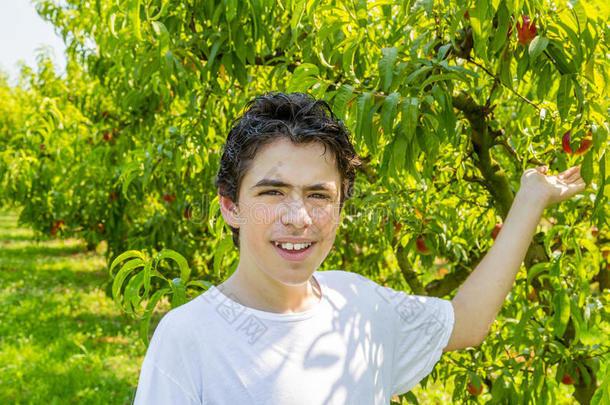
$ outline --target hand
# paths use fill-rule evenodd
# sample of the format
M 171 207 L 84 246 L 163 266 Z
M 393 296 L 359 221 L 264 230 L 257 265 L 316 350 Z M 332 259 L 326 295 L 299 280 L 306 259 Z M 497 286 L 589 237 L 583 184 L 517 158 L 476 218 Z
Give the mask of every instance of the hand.
M 544 205 L 544 207 L 564 201 L 585 189 L 586 184 L 580 175 L 580 167 L 572 167 L 565 171 L 557 175 L 547 176 L 548 166 L 529 169 L 524 172 L 521 178 L 521 191 L 525 192 L 538 198 Z

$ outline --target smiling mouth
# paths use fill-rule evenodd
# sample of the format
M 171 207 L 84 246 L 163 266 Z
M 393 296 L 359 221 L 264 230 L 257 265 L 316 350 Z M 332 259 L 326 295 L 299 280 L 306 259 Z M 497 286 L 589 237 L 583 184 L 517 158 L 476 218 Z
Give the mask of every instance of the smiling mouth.
M 276 241 L 272 242 L 275 246 L 287 251 L 301 251 L 306 249 L 310 247 L 313 243 L 314 242 L 295 243 L 283 242 L 279 242 Z
M 292 243 L 284 242 L 280 242 L 272 241 L 271 243 L 274 247 L 279 255 L 285 260 L 294 261 L 303 261 L 309 256 L 312 251 L 315 242 Z

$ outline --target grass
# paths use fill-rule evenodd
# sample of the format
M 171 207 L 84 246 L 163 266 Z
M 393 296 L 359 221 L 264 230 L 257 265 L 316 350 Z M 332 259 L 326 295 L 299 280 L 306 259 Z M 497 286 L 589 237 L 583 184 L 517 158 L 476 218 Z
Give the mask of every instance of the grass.
M 138 337 L 136 323 L 120 313 L 110 298 L 106 296 L 102 286 L 107 279 L 103 255 L 99 252 L 88 252 L 83 242 L 71 239 L 34 242 L 32 231 L 17 226 L 17 215 L 13 212 L 0 212 L 0 404 L 71 404 L 75 403 L 100 404 L 128 404 L 132 402 L 145 349 Z

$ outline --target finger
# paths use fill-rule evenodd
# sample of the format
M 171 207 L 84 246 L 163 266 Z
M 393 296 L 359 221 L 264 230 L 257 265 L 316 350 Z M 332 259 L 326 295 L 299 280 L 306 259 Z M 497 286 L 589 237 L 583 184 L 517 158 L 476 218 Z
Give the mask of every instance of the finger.
M 577 173 L 579 174 L 580 172 L 580 168 L 576 166 L 568 169 L 558 175 L 558 178 L 563 180 L 568 179 L 572 176 Z
M 565 199 L 570 198 L 584 190 L 586 186 L 583 181 L 583 183 L 575 184 L 571 184 L 568 186 L 564 196 Z
M 580 167 L 576 166 L 575 166 L 568 169 L 564 172 L 567 176 L 570 176 L 576 173 L 580 173 Z
M 579 179 L 581 179 L 581 175 L 580 170 L 576 170 L 567 177 L 566 180 L 571 182 L 576 181 Z
M 536 168 L 538 172 L 542 174 L 546 174 L 548 171 L 548 166 L 541 166 L 537 168 Z
M 579 181 L 570 185 L 571 189 L 572 188 L 577 192 L 584 190 L 586 188 L 586 184 L 583 180 Z

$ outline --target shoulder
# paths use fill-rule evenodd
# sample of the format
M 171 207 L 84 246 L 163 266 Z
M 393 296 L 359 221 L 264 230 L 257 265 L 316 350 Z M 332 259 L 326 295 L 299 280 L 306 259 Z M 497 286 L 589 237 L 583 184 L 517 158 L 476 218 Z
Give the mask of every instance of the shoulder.
M 356 273 L 337 270 L 324 271 L 316 272 L 315 276 L 319 276 L 320 281 L 328 290 L 337 292 L 346 297 L 354 298 L 358 298 L 358 302 L 367 302 L 376 304 L 382 309 L 391 309 L 402 316 L 406 313 L 416 312 L 435 311 L 441 310 L 446 311 L 451 302 L 441 298 L 413 295 L 381 285 L 366 277 Z
M 350 272 L 341 270 L 326 270 L 324 271 L 317 271 L 314 276 L 321 278 L 331 284 L 339 282 L 343 283 L 354 284 L 366 284 L 371 285 L 376 283 L 364 276 L 357 273 Z
M 163 316 L 157 327 L 156 333 L 162 334 L 171 339 L 173 337 L 183 339 L 188 337 L 190 331 L 209 326 L 209 322 L 213 322 L 214 317 L 212 315 L 214 308 L 213 292 L 208 290 L 182 305 L 172 309 Z
M 383 287 L 366 277 L 356 273 L 338 270 L 317 271 L 314 276 L 317 277 L 318 281 L 324 286 L 327 292 L 338 294 L 346 298 L 359 298 L 359 300 L 363 298 L 369 299 L 379 297 L 379 293 Z

